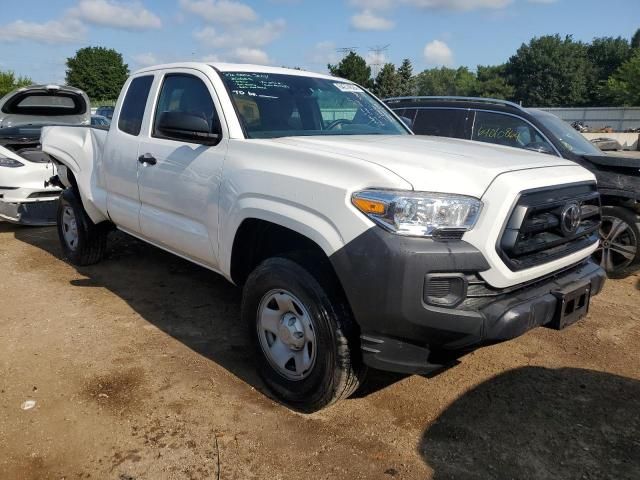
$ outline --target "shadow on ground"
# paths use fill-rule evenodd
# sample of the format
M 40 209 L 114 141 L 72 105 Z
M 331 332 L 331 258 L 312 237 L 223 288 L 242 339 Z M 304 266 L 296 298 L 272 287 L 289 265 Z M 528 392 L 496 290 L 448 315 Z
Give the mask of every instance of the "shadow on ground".
M 434 480 L 455 479 L 617 479 L 640 479 L 640 381 L 596 371 L 564 368 L 556 370 L 538 367 L 528 367 L 510 371 L 495 377 L 463 395 L 446 409 L 424 434 L 418 448 L 427 464 L 434 470 Z
M 241 290 L 231 284 L 219 275 L 120 232 L 110 234 L 106 258 L 97 265 L 86 267 L 76 267 L 77 271 L 86 278 L 70 281 L 73 286 L 83 288 L 104 287 L 124 300 L 144 319 L 198 353 L 212 360 L 269 397 L 264 385 L 256 374 L 248 329 L 240 320 L 240 308 Z M 13 232 L 16 239 L 39 248 L 64 261 L 55 227 L 31 228 L 0 223 L 0 232 Z M 377 371 L 356 395 L 362 397 L 382 389 L 405 377 Z

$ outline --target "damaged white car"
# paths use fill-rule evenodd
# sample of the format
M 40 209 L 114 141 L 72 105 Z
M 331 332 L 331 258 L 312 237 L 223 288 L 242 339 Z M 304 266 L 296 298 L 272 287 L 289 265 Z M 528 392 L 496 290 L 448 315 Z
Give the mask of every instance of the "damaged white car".
M 56 125 L 89 125 L 91 116 L 88 96 L 83 91 L 74 88 L 55 85 L 35 85 L 18 89 L 0 99 L 0 220 L 29 225 L 44 225 L 55 224 L 55 217 L 60 189 L 48 184 L 48 180 L 55 175 L 54 166 L 47 155 L 40 150 L 40 135 L 42 127 Z

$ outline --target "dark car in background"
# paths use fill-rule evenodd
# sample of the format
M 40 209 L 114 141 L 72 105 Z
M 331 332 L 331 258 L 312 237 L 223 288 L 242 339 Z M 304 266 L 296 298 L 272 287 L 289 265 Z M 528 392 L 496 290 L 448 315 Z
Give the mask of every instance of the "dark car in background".
M 95 115 L 102 116 L 107 118 L 110 120 L 112 120 L 114 110 L 114 106 L 101 106 L 96 109 Z
M 92 115 L 91 118 L 91 124 L 92 126 L 103 127 L 109 127 L 111 123 L 110 119 L 104 116 L 100 115 Z
M 526 108 L 514 103 L 502 100 L 464 97 L 403 97 L 385 99 L 386 104 L 408 123 L 416 134 L 440 136 L 478 141 L 534 151 L 562 157 L 576 162 L 593 172 L 597 178 L 602 204 L 601 244 L 594 255 L 611 277 L 624 276 L 636 269 L 640 261 L 640 159 L 606 155 L 568 124 L 553 114 L 538 109 Z M 559 223 L 559 216 L 547 220 Z

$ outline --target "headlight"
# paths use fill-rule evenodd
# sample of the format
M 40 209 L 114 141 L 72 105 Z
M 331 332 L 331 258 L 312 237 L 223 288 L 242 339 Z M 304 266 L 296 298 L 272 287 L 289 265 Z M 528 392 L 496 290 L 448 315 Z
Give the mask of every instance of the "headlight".
M 24 166 L 24 164 L 14 159 L 5 157 L 0 157 L 0 167 L 16 168 Z
M 373 190 L 366 190 L 352 194 L 352 204 L 379 225 L 388 230 L 397 234 L 409 236 L 423 236 L 428 237 L 446 231 L 456 231 L 462 233 L 473 228 L 481 211 L 482 205 L 481 201 L 472 197 L 458 195 L 424 192 Z

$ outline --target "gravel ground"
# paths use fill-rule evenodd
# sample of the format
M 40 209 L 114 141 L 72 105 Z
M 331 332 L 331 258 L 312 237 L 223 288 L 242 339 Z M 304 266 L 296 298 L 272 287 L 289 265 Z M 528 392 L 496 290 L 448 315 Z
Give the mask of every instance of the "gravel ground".
M 608 282 L 603 293 L 593 300 L 589 317 L 561 332 L 540 328 L 510 342 L 486 348 L 464 357 L 458 365 L 434 377 L 402 377 L 374 371 L 366 387 L 354 397 L 315 415 L 299 415 L 271 400 L 253 370 L 245 327 L 239 323 L 239 291 L 216 275 L 149 246 L 122 236 L 111 243 L 109 257 L 99 265 L 77 269 L 62 261 L 54 228 L 23 228 L 0 223 L 0 479 L 303 479 L 417 479 L 640 479 L 640 276 Z

